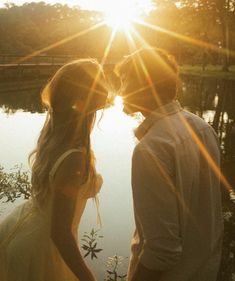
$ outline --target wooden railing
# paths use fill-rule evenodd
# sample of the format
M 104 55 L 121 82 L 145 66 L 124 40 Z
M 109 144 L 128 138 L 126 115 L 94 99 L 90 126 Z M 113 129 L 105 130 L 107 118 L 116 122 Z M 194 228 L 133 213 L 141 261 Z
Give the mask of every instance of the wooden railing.
M 77 55 L 55 55 L 51 56 L 47 55 L 39 55 L 30 57 L 29 55 L 23 56 L 24 55 L 6 54 L 0 54 L 0 66 L 15 65 L 61 65 L 73 60 L 81 58 Z M 117 62 L 115 59 L 112 61 L 106 61 L 105 64 L 109 65 L 113 65 Z M 98 61 L 101 61 L 102 59 L 97 58 Z
M 0 65 L 28 65 L 26 64 L 35 65 L 40 65 L 44 64 L 49 65 L 60 65 L 72 60 L 80 58 L 78 56 L 60 55 L 49 56 L 47 55 L 39 55 L 30 57 L 28 56 L 9 54 L 0 54 Z
M 8 81 L 12 82 L 14 80 L 20 80 L 18 81 L 37 79 L 44 79 L 49 77 L 54 74 L 57 69 L 66 63 L 75 59 L 79 59 L 79 56 L 65 55 L 56 55 L 52 56 L 44 55 L 39 55 L 30 57 L 28 56 L 9 54 L 0 54 L 0 80 L 1 84 Z M 105 64 L 106 71 L 112 69 L 115 63 L 114 61 L 107 61 Z

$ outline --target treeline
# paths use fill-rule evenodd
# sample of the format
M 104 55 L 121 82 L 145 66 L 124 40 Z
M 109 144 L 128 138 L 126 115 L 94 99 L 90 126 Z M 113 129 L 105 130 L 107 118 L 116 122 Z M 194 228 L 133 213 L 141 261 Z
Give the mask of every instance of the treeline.
M 228 69 L 230 65 L 235 63 L 234 53 L 235 51 L 235 0 L 183 0 L 179 1 L 175 0 L 154 0 L 155 8 L 143 19 L 149 26 L 143 26 L 139 24 L 135 24 L 135 28 L 145 41 L 155 46 L 166 48 L 175 55 L 180 63 L 201 64 L 222 64 L 224 69 Z M 30 3 L 19 6 L 12 4 L 5 4 L 5 7 L 0 9 L 0 54 L 28 54 L 36 50 L 43 49 L 56 43 L 62 40 L 63 44 L 57 44 L 52 48 L 45 49 L 43 54 L 52 55 L 65 55 L 88 56 L 101 58 L 102 57 L 109 42 L 112 32 L 112 28 L 101 24 L 105 16 L 100 12 L 83 10 L 78 7 L 70 7 L 60 4 L 50 5 L 43 2 L 38 3 Z M 112 44 L 112 47 L 109 53 L 109 59 L 116 59 L 127 53 L 135 47 L 143 46 L 143 41 L 135 34 L 133 34 L 134 44 L 130 42 L 124 32 L 118 31 Z M 207 42 L 207 45 L 200 44 L 201 41 Z M 193 38 L 195 40 L 190 42 L 189 38 Z M 96 24 L 98 28 L 93 28 Z M 88 30 L 87 34 L 83 30 Z

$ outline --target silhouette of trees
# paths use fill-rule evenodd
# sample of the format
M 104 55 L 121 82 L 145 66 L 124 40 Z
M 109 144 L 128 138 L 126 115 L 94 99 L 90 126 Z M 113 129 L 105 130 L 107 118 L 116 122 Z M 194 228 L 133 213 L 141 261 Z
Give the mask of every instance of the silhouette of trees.
M 178 62 L 192 64 L 202 64 L 204 68 L 209 64 L 219 64 L 223 65 L 223 70 L 228 70 L 230 65 L 235 63 L 235 59 L 227 49 L 235 50 L 235 0 L 153 0 L 156 6 L 149 14 L 144 17 L 145 21 L 156 26 L 175 33 L 174 35 L 159 31 L 154 30 L 148 27 L 135 24 L 136 29 L 146 41 L 152 45 L 165 48 L 177 56 Z M 21 6 L 17 6 L 13 4 L 6 4 L 0 11 L 0 54 L 28 54 L 36 50 L 42 49 L 64 39 L 74 37 L 72 39 L 44 52 L 46 55 L 54 54 L 52 55 L 61 54 L 66 55 L 102 57 L 111 35 L 112 29 L 105 25 L 76 37 L 75 34 L 91 28 L 97 24 L 101 23 L 104 18 L 103 12 L 83 10 L 79 7 L 70 7 L 66 5 L 58 4 L 51 5 L 41 2 L 39 3 L 27 3 Z M 109 55 L 111 59 L 120 58 L 123 54 L 127 54 L 130 50 L 125 33 L 118 31 L 114 40 Z M 200 46 L 178 38 L 177 34 L 185 36 L 209 43 L 214 45 L 218 50 L 214 50 L 205 46 Z M 144 43 L 135 38 L 136 46 L 143 46 Z

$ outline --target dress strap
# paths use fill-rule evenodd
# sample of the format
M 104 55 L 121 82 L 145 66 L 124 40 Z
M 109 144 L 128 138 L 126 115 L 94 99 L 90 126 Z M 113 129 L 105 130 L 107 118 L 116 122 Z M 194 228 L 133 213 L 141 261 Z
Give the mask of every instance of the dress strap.
M 58 168 L 62 162 L 63 162 L 66 157 L 75 152 L 85 153 L 86 151 L 87 150 L 83 147 L 80 147 L 76 149 L 70 149 L 65 152 L 57 159 L 55 163 L 52 167 L 51 171 L 49 173 L 49 178 L 50 182 L 52 181 Z

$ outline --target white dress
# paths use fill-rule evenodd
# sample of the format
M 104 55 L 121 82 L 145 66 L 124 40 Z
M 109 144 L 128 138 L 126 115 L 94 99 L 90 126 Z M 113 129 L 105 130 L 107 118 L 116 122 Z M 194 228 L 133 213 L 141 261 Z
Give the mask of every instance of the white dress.
M 0 224 L 0 281 L 79 281 L 63 260 L 55 245 L 50 237 L 50 232 L 53 190 L 47 199 L 47 203 L 40 209 L 31 198 L 14 209 Z M 88 198 L 95 195 L 99 190 L 102 184 L 102 180 L 101 176 L 97 174 L 94 179 L 89 178 L 88 180 L 79 190 L 77 198 L 76 210 L 73 221 L 73 227 L 74 237 L 77 237 L 77 229 Z M 65 158 L 72 153 L 79 152 L 84 152 L 83 148 L 79 149 L 72 149 L 61 155 L 52 168 L 50 175 L 50 182 L 53 178 L 56 171 Z M 91 195 L 92 190 L 96 192 Z

